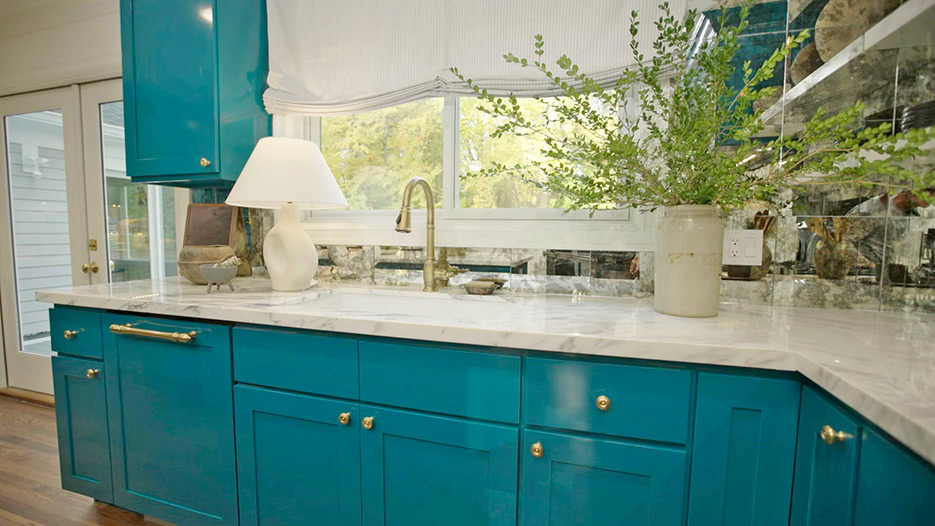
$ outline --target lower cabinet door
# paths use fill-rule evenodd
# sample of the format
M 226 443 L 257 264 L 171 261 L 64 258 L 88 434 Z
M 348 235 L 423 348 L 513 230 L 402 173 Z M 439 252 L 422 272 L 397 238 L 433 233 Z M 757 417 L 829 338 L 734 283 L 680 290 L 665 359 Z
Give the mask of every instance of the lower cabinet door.
M 788 526 L 789 520 L 797 431 L 799 401 L 801 388 L 798 382 L 790 380 L 738 376 L 710 373 L 699 373 L 693 443 L 688 523 L 693 525 Z
M 360 526 L 360 430 L 358 405 L 354 403 L 237 385 L 234 389 L 237 438 L 241 526 L 306 526 L 311 525 Z
M 895 525 L 902 526 L 932 526 L 935 522 L 935 468 L 930 464 L 924 462 L 894 443 L 873 431 L 865 429 L 862 434 L 853 526 L 864 526 Z
M 105 370 L 102 362 L 60 356 L 52 357 L 53 378 L 62 485 L 65 489 L 109 503 L 113 503 L 113 496 L 105 389 Z
M 521 521 L 522 526 L 604 526 L 615 525 L 638 526 L 673 526 L 683 524 L 686 469 L 686 452 L 678 448 L 619 442 L 605 439 L 579 437 L 556 433 L 526 430 L 523 437 Z
M 859 430 L 857 423 L 809 387 L 802 391 L 790 525 L 795 526 L 843 526 L 852 524 Z
M 361 429 L 363 526 L 414 526 L 503 526 L 516 524 L 518 428 L 403 411 L 362 406 L 359 414 L 370 427 Z
M 238 522 L 236 467 L 233 413 L 233 386 L 229 327 L 210 323 L 105 314 L 102 318 L 104 325 L 104 357 L 108 366 L 107 395 L 114 487 L 114 503 L 119 506 L 182 526 L 236 526 Z M 196 335 L 190 341 L 159 338 L 138 329 L 169 337 L 175 333 Z M 129 325 L 136 333 L 118 334 L 108 330 L 108 324 Z

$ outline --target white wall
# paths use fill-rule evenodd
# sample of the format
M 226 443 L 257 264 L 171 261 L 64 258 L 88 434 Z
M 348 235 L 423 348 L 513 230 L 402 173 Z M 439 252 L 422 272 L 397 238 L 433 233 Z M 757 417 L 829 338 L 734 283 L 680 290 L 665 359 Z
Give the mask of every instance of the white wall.
M 105 79 L 121 77 L 121 64 L 119 14 L 119 0 L 0 0 L 0 96 Z

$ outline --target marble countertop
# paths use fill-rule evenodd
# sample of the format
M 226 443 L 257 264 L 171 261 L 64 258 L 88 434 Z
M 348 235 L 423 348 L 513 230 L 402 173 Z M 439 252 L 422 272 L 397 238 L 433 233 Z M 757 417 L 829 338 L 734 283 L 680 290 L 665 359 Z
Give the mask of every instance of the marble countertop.
M 935 465 L 935 314 L 897 313 L 722 304 L 718 318 L 688 319 L 657 314 L 650 300 L 585 296 L 499 293 L 493 296 L 469 296 L 459 292 L 425 293 L 411 287 L 374 287 L 358 284 L 324 284 L 301 293 L 272 292 L 268 279 L 235 278 L 236 292 L 205 293 L 205 288 L 173 278 L 163 281 L 144 280 L 39 292 L 36 299 L 47 303 L 296 328 L 497 347 L 791 371 L 798 371 Z

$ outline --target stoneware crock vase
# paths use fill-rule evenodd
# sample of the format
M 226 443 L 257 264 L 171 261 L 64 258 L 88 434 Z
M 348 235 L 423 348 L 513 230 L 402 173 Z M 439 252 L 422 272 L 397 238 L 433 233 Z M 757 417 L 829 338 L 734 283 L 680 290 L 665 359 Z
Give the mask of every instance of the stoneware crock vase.
M 715 206 L 707 205 L 682 205 L 665 208 L 663 217 L 656 226 L 654 294 L 654 306 L 656 311 L 665 314 L 687 317 L 715 317 L 718 311 L 720 282 L 721 278 L 724 224 Z

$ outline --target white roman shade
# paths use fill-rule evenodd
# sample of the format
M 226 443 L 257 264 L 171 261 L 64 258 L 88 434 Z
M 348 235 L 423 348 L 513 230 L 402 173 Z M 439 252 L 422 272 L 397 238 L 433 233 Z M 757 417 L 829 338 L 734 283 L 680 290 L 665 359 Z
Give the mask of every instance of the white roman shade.
M 270 69 L 264 103 L 271 114 L 339 115 L 374 110 L 428 97 L 471 93 L 447 68 L 455 66 L 468 77 L 497 95 L 513 93 L 519 96 L 546 96 L 558 93 L 542 75 L 532 69 L 506 63 L 502 56 L 510 51 L 520 57 L 534 58 L 534 35 L 543 34 L 546 46 L 545 61 L 551 65 L 564 53 L 578 64 L 583 72 L 609 85 L 633 62 L 629 46 L 629 11 L 639 9 L 641 51 L 650 58 L 657 33 L 653 22 L 662 14 L 655 0 L 268 0 Z M 684 15 L 686 0 L 671 0 L 670 6 L 677 19 Z

